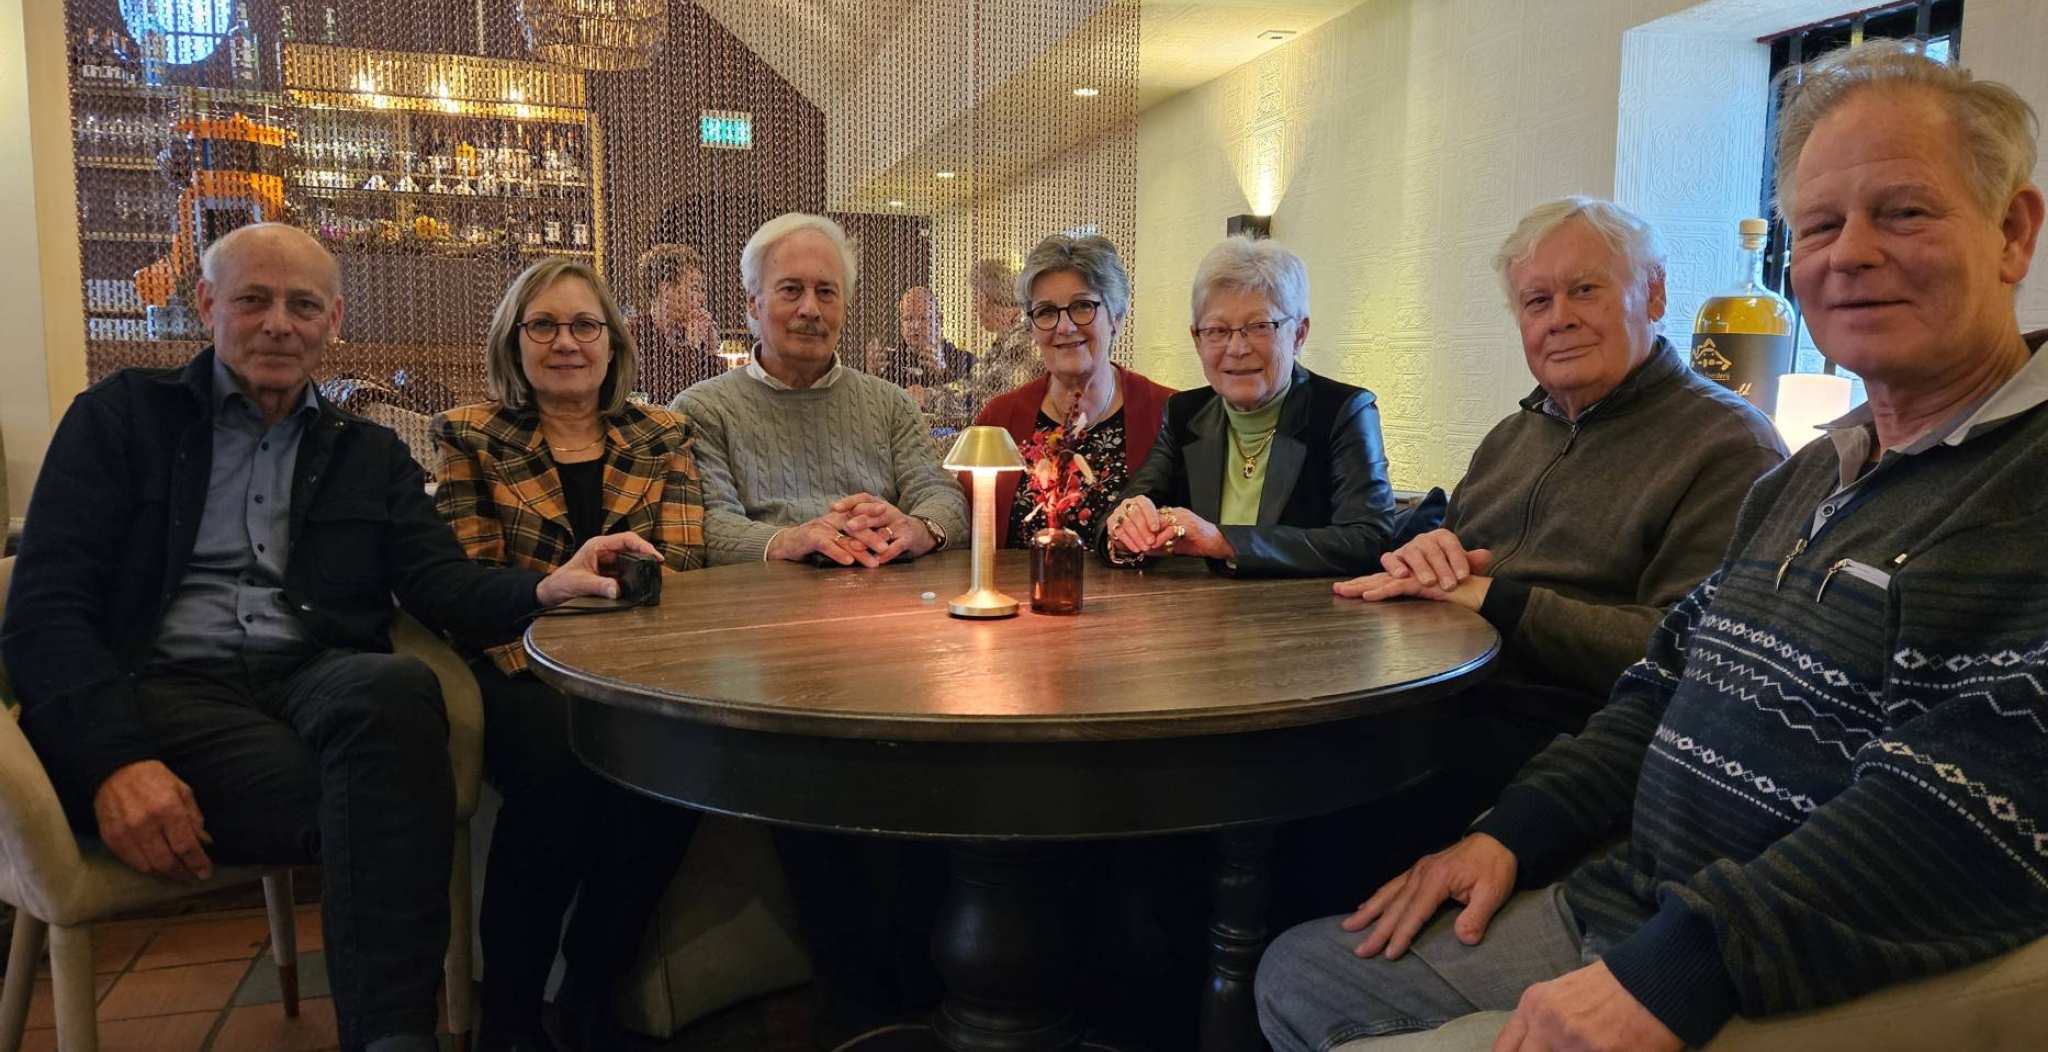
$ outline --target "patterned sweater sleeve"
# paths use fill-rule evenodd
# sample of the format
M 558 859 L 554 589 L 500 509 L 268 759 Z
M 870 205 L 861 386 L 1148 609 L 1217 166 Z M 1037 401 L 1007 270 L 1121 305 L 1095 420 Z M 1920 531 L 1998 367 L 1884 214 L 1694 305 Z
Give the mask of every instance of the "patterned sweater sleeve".
M 1912 589 L 1900 589 L 1897 643 L 1891 648 L 1887 707 L 1894 725 L 1853 754 L 1850 785 L 1751 862 L 1717 861 L 1686 880 L 1659 886 L 1659 914 L 1606 957 L 1619 982 L 1684 1038 L 1713 1033 L 1731 1014 L 1762 1015 L 1837 1003 L 1888 984 L 1945 972 L 1999 954 L 2048 934 L 2048 757 L 2048 585 L 2041 575 L 1967 556 L 1919 574 Z M 1943 543 L 2009 550 L 1988 527 Z M 2008 540 L 2039 529 L 2037 522 L 2001 523 Z
M 1518 882 L 1526 888 L 1553 880 L 1559 867 L 1596 846 L 1620 828 L 1631 816 L 1638 778 L 1652 737 L 1680 680 L 1692 630 L 1712 600 L 1722 575 L 1718 569 L 1669 611 L 1652 634 L 1646 656 L 1623 673 L 1605 705 L 1576 737 L 1559 740 L 1532 759 L 1503 793 L 1496 806 L 1473 829 L 1495 837 L 1518 858 Z

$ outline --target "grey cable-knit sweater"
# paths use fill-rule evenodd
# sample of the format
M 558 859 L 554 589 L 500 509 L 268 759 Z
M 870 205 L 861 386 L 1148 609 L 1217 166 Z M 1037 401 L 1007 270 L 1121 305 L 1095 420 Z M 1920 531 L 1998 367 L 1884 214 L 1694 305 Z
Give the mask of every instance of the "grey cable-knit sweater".
M 775 532 L 822 515 L 840 497 L 864 491 L 887 500 L 906 513 L 932 519 L 946 534 L 950 546 L 964 546 L 968 540 L 965 498 L 954 476 L 942 469 L 927 424 L 906 391 L 876 377 L 844 369 L 832 385 L 795 390 L 775 390 L 739 369 L 691 386 L 671 404 L 699 429 L 695 452 L 703 483 L 706 509 L 705 538 L 711 564 L 761 561 Z

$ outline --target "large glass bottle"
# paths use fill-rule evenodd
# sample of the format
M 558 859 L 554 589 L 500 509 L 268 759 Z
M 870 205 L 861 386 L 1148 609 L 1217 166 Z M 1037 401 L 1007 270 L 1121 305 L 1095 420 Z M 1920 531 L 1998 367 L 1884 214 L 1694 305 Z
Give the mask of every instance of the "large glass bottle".
M 1765 220 L 1752 218 L 1739 222 L 1743 265 L 1738 281 L 1730 290 L 1705 300 L 1696 317 L 1692 346 L 1692 363 L 1698 372 L 1743 396 L 1767 416 L 1775 412 L 1778 377 L 1793 369 L 1793 310 L 1789 302 L 1762 283 L 1762 262 L 1768 226 Z

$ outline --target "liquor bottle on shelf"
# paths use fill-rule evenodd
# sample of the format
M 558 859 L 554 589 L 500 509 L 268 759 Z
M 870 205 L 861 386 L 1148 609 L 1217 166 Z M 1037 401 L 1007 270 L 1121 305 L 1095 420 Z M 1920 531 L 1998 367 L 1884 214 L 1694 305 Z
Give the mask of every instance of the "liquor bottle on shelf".
M 142 83 L 142 55 L 139 47 L 134 40 L 123 33 L 110 33 L 111 40 L 109 48 L 113 63 L 112 78 L 120 83 L 131 86 Z
M 168 41 L 164 33 L 152 27 L 144 33 L 141 51 L 141 66 L 142 82 L 149 86 L 162 86 L 166 81 L 166 70 L 169 63 Z
M 524 225 L 524 244 L 529 247 L 539 247 L 543 245 L 544 233 L 537 209 L 530 207 L 526 210 Z
M 591 244 L 591 236 L 590 225 L 587 219 L 577 214 L 572 225 L 571 236 L 571 243 L 573 247 L 580 249 L 588 249 Z
M 279 34 L 282 39 L 288 41 L 294 41 L 299 38 L 298 15 L 292 2 L 280 2 L 278 9 Z
M 261 86 L 261 76 L 258 59 L 258 43 L 254 32 L 246 18 L 238 10 L 230 44 L 230 59 L 233 80 L 236 86 L 252 90 Z
M 1774 413 L 1779 376 L 1791 370 L 1793 362 L 1793 311 L 1788 301 L 1762 283 L 1762 264 L 1768 226 L 1764 219 L 1750 218 L 1739 222 L 1742 265 L 1739 278 L 1730 289 L 1705 301 L 1697 313 L 1692 346 L 1692 362 L 1697 371 L 1742 396 L 1767 415 Z
M 563 225 L 561 217 L 551 209 L 546 215 L 543 223 L 545 244 L 549 246 L 561 246 L 563 242 Z

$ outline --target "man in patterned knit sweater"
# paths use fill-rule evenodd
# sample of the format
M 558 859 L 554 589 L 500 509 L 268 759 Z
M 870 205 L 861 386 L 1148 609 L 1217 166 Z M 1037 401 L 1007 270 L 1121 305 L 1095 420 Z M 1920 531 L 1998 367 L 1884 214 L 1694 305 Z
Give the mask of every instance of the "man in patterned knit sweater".
M 1778 202 L 1793 235 L 1793 286 L 1821 352 L 1866 379 L 1870 399 L 1758 484 L 1746 500 L 1725 562 L 1670 612 L 1584 733 L 1541 752 L 1462 841 L 1419 862 L 1348 915 L 1293 928 L 1269 949 L 1257 979 L 1262 1028 L 1277 1050 L 1326 1050 L 1354 1039 L 1428 1028 L 1484 1010 L 1514 1014 L 1450 1027 L 1432 1048 L 1474 1048 L 1664 1050 L 1707 1043 L 1728 1020 L 1822 1006 L 2000 954 L 2048 932 L 2048 528 L 2048 356 L 2037 352 L 2048 332 L 2022 336 L 2014 306 L 2043 222 L 2044 195 L 2028 181 L 2035 159 L 2033 115 L 2016 93 L 1925 59 L 1896 41 L 1826 55 L 1789 84 L 1779 132 Z M 1620 834 L 1624 839 L 1547 887 L 1564 866 Z
M 768 221 L 747 243 L 740 258 L 749 325 L 761 343 L 754 363 L 691 386 L 671 405 L 701 430 L 696 452 L 706 494 L 706 540 L 710 563 L 821 558 L 842 565 L 874 566 L 944 548 L 949 539 L 966 539 L 965 500 L 956 480 L 940 468 L 927 425 L 911 397 L 889 381 L 841 367 L 835 354 L 857 272 L 854 254 L 840 225 L 823 216 L 789 213 Z

